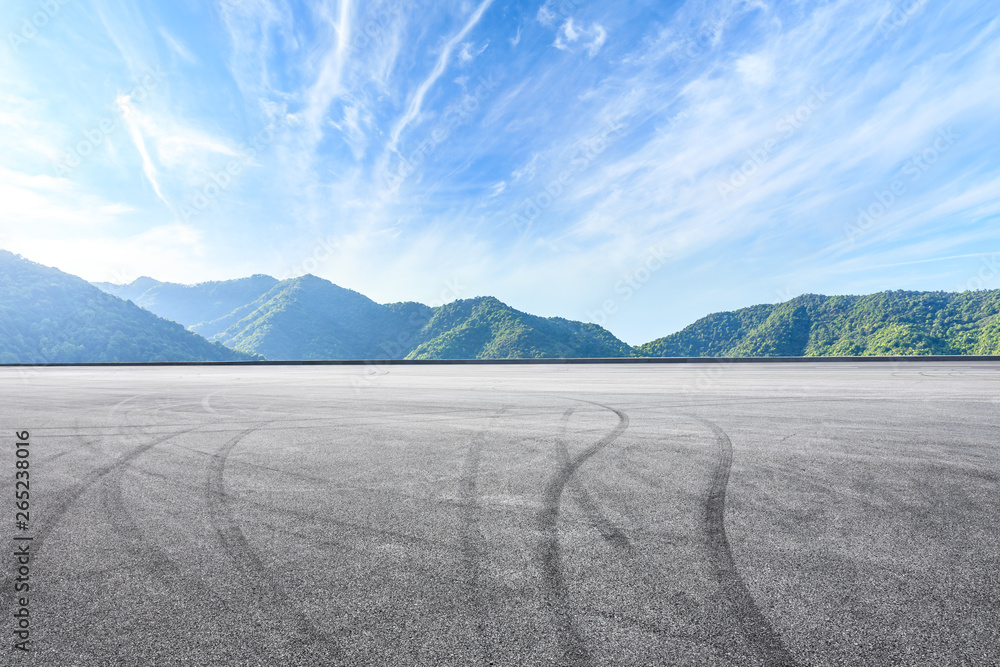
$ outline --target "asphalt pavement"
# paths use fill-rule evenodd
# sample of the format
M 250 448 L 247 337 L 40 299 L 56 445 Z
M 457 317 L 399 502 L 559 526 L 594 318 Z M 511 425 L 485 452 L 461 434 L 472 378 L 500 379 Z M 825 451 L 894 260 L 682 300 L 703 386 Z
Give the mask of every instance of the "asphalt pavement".
M 987 362 L 889 363 L 662 364 L 40 368 L 0 368 L 0 534 L 8 554 L 30 539 L 30 653 L 15 650 L 18 563 L 13 555 L 0 561 L 3 665 L 1000 665 L 1000 364 Z M 15 525 L 16 432 L 30 432 L 30 524 L 24 532 Z

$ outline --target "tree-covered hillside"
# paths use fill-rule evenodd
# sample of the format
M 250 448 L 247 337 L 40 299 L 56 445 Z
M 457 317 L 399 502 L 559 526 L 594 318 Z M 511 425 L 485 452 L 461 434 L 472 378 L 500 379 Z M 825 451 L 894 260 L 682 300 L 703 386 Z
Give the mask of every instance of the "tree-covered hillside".
M 186 286 L 142 278 L 126 286 L 101 286 L 137 298 L 138 302 L 162 317 L 174 317 L 207 338 L 239 350 L 277 360 L 349 359 L 582 358 L 642 356 L 693 357 L 746 356 L 868 356 L 932 354 L 1000 354 L 1000 292 L 888 292 L 863 296 L 804 295 L 780 304 L 765 304 L 707 316 L 676 333 L 633 349 L 596 324 L 528 315 L 490 297 L 461 300 L 434 308 L 418 303 L 379 304 L 364 295 L 310 275 L 279 282 L 267 276 L 256 275 L 246 279 Z
M 443 359 L 631 356 L 632 349 L 599 326 L 557 318 L 542 318 L 519 312 L 491 297 L 458 301 L 436 308 L 412 302 L 381 305 L 358 293 L 309 275 L 281 282 L 260 298 L 221 321 L 228 326 L 212 338 L 238 350 L 260 354 L 270 359 Z M 221 322 L 213 322 L 195 329 L 219 328 Z
M 756 306 L 735 311 L 710 315 L 671 335 L 640 346 L 637 350 L 640 355 L 661 357 L 680 356 L 710 357 L 719 356 L 851 356 L 1000 354 L 1000 290 L 955 293 L 894 291 L 862 296 L 840 296 L 804 295 L 781 304 Z
M 252 355 L 236 352 L 188 331 L 181 325 L 161 318 L 133 304 L 106 293 L 80 278 L 29 261 L 6 251 L 0 251 L 0 363 L 203 361 L 228 361 L 252 358 Z
M 234 348 L 263 355 L 269 359 L 282 360 L 401 358 L 410 347 L 410 342 L 430 317 L 430 308 L 419 304 L 381 305 L 362 295 L 311 275 L 279 282 L 271 290 L 236 314 L 243 316 L 212 338 Z
M 518 311 L 492 297 L 481 297 L 449 303 L 436 309 L 432 318 L 419 333 L 416 346 L 406 355 L 407 359 L 542 358 L 587 358 L 632 356 L 631 348 L 598 325 L 557 318 L 543 318 Z

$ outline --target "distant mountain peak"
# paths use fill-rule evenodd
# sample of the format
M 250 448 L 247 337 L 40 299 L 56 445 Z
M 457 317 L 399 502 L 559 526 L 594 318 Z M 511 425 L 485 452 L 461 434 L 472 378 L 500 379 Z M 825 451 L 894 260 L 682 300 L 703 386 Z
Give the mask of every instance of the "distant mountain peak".
M 203 361 L 227 361 L 251 359 L 254 355 L 237 352 L 213 343 L 173 322 L 105 292 L 82 279 L 9 253 L 0 252 L 0 363 Z

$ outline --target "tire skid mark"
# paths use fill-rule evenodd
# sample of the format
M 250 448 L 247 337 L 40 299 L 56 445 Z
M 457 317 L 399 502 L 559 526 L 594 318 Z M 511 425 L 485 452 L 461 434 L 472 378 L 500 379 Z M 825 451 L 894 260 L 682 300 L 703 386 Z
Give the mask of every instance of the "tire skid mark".
M 286 591 L 274 577 L 249 542 L 229 508 L 231 497 L 226 493 L 224 477 L 227 459 L 235 447 L 245 438 L 263 426 L 259 425 L 239 432 L 221 447 L 212 458 L 207 473 L 205 489 L 209 518 L 224 553 L 242 577 L 243 583 L 249 590 L 249 598 L 257 601 L 272 600 L 279 607 L 280 615 L 289 618 L 292 623 L 292 632 L 299 641 L 312 644 L 327 641 L 327 637 L 316 628 L 302 611 L 295 606 Z M 261 616 L 271 616 L 266 609 L 261 609 Z
M 752 649 L 767 665 L 792 667 L 798 664 L 783 643 L 780 636 L 757 606 L 735 563 L 725 527 L 725 512 L 726 494 L 733 457 L 733 448 L 729 436 L 715 423 L 705 419 L 692 417 L 712 431 L 718 446 L 718 457 L 704 508 L 702 520 L 711 572 L 727 603 L 729 614 L 736 620 L 741 632 Z
M 46 539 L 59 524 L 62 519 L 81 496 L 97 483 L 108 475 L 125 466 L 147 451 L 168 440 L 201 428 L 197 426 L 158 438 L 151 442 L 133 449 L 109 463 L 86 474 L 81 481 L 64 491 L 60 492 L 54 506 L 46 511 L 41 520 L 37 521 L 32 546 L 35 556 L 42 552 Z M 3 578 L 1 595 L 7 598 L 1 607 L 5 609 L 13 606 L 13 577 L 8 575 Z
M 444 539 L 436 540 L 397 530 L 381 528 L 372 525 L 316 516 L 310 513 L 289 508 L 283 510 L 285 515 L 300 522 L 313 524 L 320 523 L 332 529 L 355 532 L 360 534 L 402 541 L 409 544 L 439 548 L 446 548 L 452 543 Z M 132 466 L 130 472 L 143 476 L 157 479 L 174 489 L 186 493 L 204 491 L 204 483 L 192 483 L 179 481 L 163 474 Z M 242 503 L 263 510 L 274 509 L 271 505 L 249 498 L 243 498 Z M 224 496 L 227 501 L 236 500 L 235 496 L 227 491 Z M 287 529 L 290 533 L 309 538 L 309 533 L 295 533 L 292 529 Z M 406 496 L 416 500 L 416 496 Z
M 107 415 L 108 419 L 114 417 L 115 413 L 123 407 L 127 403 L 129 403 L 138 399 L 145 398 L 155 394 L 155 392 L 143 392 L 143 393 L 134 395 L 120 401 L 109 409 Z
M 402 531 L 382 528 L 368 524 L 315 516 L 311 513 L 297 511 L 293 508 L 287 508 L 282 511 L 288 516 L 309 523 L 321 523 L 332 528 L 348 530 L 363 534 L 400 540 L 416 545 L 445 547 L 454 543 L 444 539 L 431 539 Z M 379 487 L 359 486 L 350 487 L 326 487 L 325 491 L 344 491 L 372 496 L 390 496 L 415 502 L 443 504 L 466 508 L 466 504 L 461 500 L 430 500 L 421 495 L 407 494 Z M 177 480 L 155 471 L 137 466 L 131 466 L 130 471 L 137 475 L 156 479 L 178 491 L 190 492 L 204 490 L 204 483 L 192 483 Z M 245 497 L 242 502 L 262 510 L 274 509 L 271 505 Z M 242 466 L 250 469 L 271 471 L 281 474 L 287 474 L 283 470 L 242 462 Z M 186 449 L 195 454 L 212 458 L 213 454 L 177 445 L 176 448 Z M 292 475 L 310 481 L 329 481 L 321 478 Z M 227 501 L 234 501 L 237 497 L 227 491 L 223 493 Z M 232 462 L 228 462 L 226 468 L 232 468 Z M 452 476 L 444 479 L 456 479 Z
M 610 432 L 575 456 L 564 461 L 543 489 L 542 508 L 538 516 L 539 527 L 542 537 L 539 547 L 539 555 L 543 588 L 554 617 L 560 651 L 559 664 L 563 665 L 584 666 L 593 664 L 586 645 L 575 624 L 571 610 L 571 602 L 563 571 L 558 529 L 558 520 L 563 492 L 578 469 L 592 457 L 614 441 L 628 428 L 629 418 L 625 412 L 599 404 L 591 403 L 615 413 L 620 421 Z M 564 430 L 576 408 L 569 408 L 563 413 L 562 427 Z
M 574 474 L 569 481 L 569 487 L 574 502 L 586 515 L 589 523 L 610 545 L 631 554 L 632 545 L 625 533 L 602 512 L 579 477 Z M 557 439 L 557 449 L 561 465 L 566 467 L 571 461 L 565 435 L 569 417 L 564 415 L 561 428 L 561 434 Z M 568 413 L 574 411 L 570 409 Z
M 197 603 L 207 598 L 217 607 L 234 616 L 239 616 L 216 591 L 196 577 L 185 574 L 182 568 L 168 553 L 146 537 L 136 522 L 124 499 L 122 484 L 125 473 L 130 470 L 134 470 L 134 463 L 130 463 L 117 468 L 104 478 L 103 487 L 103 504 L 113 528 L 126 538 L 117 543 L 138 557 L 149 573 L 167 585 L 173 594 L 185 596 L 189 601 Z M 187 591 L 185 586 L 193 586 L 198 590 L 197 594 Z
M 459 501 L 461 506 L 460 543 L 463 579 L 466 587 L 467 606 L 471 611 L 473 624 L 484 664 L 495 664 L 493 647 L 487 632 L 487 605 L 481 583 L 485 545 L 485 540 L 480 528 L 481 508 L 478 497 L 478 487 L 483 448 L 486 443 L 486 433 L 492 426 L 494 420 L 507 412 L 508 407 L 504 406 L 492 415 L 489 424 L 475 435 L 470 443 L 463 460 L 459 489 Z

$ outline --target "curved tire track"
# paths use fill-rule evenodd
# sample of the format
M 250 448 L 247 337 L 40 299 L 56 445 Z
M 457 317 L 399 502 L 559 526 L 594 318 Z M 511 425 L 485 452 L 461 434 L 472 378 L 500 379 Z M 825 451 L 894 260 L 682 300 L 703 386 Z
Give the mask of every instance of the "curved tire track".
M 727 601 L 728 612 L 736 621 L 741 632 L 752 649 L 765 664 L 786 667 L 795 667 L 797 663 L 783 643 L 780 636 L 757 606 L 735 563 L 725 527 L 725 502 L 733 456 L 733 447 L 729 437 L 716 423 L 700 418 L 694 418 L 713 432 L 718 448 L 718 457 L 704 508 L 702 522 L 706 543 L 708 559 L 712 575 Z
M 487 631 L 488 618 L 486 601 L 482 589 L 481 579 L 483 558 L 486 551 L 484 538 L 480 528 L 481 509 L 478 498 L 478 484 L 483 448 L 486 443 L 486 433 L 492 426 L 492 422 L 507 412 L 508 407 L 504 406 L 492 415 L 490 424 L 476 435 L 470 443 L 463 460 L 459 491 L 459 501 L 462 507 L 460 534 L 463 580 L 466 587 L 467 604 L 471 613 L 484 664 L 495 664 L 493 647 Z
M 573 620 L 568 588 L 564 577 L 557 524 L 563 492 L 578 469 L 592 457 L 614 441 L 628 428 L 629 420 L 627 414 L 619 410 L 595 403 L 600 407 L 615 412 L 620 422 L 606 435 L 573 457 L 568 457 L 550 479 L 543 490 L 542 507 L 538 517 L 542 537 L 539 550 L 539 555 L 544 591 L 554 616 L 560 652 L 559 665 L 591 665 L 591 659 L 585 644 Z M 570 407 L 563 415 L 563 428 L 576 409 Z
M 250 544 L 230 510 L 229 503 L 230 497 L 226 494 L 224 477 L 227 459 L 235 447 L 245 438 L 263 426 L 259 425 L 241 431 L 224 444 L 212 457 L 207 472 L 204 490 L 208 508 L 208 516 L 224 553 L 240 575 L 248 597 L 262 607 L 261 601 L 272 600 L 279 610 L 260 609 L 260 617 L 287 617 L 292 623 L 291 631 L 296 642 L 311 644 L 327 641 L 327 637 L 316 628 L 302 611 L 295 606 L 283 587 L 271 574 L 268 568 Z
M 579 477 L 575 475 L 570 478 L 568 485 L 574 502 L 586 515 L 590 524 L 611 546 L 628 553 L 632 552 L 632 545 L 629 539 L 621 529 L 602 512 Z M 569 465 L 571 460 L 565 436 L 569 415 L 574 411 L 570 408 L 562 421 L 562 435 L 556 440 L 558 453 L 563 466 Z
M 41 552 L 47 538 L 61 522 L 63 518 L 84 493 L 107 476 L 130 465 L 132 461 L 147 451 L 171 439 L 196 430 L 202 426 L 198 426 L 160 437 L 149 443 L 137 447 L 107 464 L 89 472 L 76 484 L 58 494 L 55 504 L 46 510 L 47 517 L 37 522 L 31 546 L 36 559 Z M 13 577 L 7 574 L 2 581 L 2 594 L 5 599 L 2 608 L 6 609 L 13 606 Z
M 163 582 L 175 595 L 185 598 L 192 607 L 203 605 L 206 601 L 225 612 L 232 618 L 238 618 L 238 612 L 227 604 L 226 600 L 212 588 L 195 576 L 185 573 L 184 568 L 163 549 L 144 535 L 124 500 L 123 481 L 125 473 L 135 469 L 134 462 L 136 457 L 111 472 L 103 478 L 103 502 L 107 516 L 113 528 L 125 538 L 118 542 L 119 546 L 135 555 L 148 573 Z

